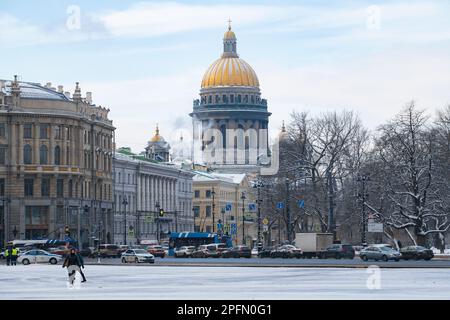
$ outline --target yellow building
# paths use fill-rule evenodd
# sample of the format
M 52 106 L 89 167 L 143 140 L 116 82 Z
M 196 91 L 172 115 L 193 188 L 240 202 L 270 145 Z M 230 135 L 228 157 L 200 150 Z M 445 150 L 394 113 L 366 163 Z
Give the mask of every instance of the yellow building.
M 195 175 L 193 181 L 194 194 L 193 203 L 195 231 L 201 232 L 222 233 L 228 234 L 232 236 L 234 245 L 242 244 L 251 245 L 256 241 L 257 233 L 257 228 L 255 190 L 251 187 L 247 174 L 230 174 L 195 171 Z

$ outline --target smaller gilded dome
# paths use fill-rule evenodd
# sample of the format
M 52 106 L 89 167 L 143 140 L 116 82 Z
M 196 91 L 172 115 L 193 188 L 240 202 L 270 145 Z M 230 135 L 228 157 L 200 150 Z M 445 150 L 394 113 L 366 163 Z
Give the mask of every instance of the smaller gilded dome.
M 229 30 L 225 32 L 224 36 L 224 40 L 235 40 L 237 39 L 235 33 L 229 29 Z
M 164 141 L 164 139 L 159 133 L 159 129 L 158 125 L 156 126 L 155 135 L 151 138 L 151 142 L 157 142 Z

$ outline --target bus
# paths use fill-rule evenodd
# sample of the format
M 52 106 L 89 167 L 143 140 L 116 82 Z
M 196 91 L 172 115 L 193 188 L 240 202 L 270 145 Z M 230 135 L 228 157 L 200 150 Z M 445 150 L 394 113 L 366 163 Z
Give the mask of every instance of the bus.
M 171 232 L 169 238 L 169 256 L 174 256 L 174 250 L 182 246 L 195 246 L 196 248 L 201 245 L 208 244 L 216 244 L 223 243 L 227 245 L 227 247 L 232 247 L 232 238 L 227 235 L 219 235 L 214 233 L 196 232 L 183 232 L 179 233 Z

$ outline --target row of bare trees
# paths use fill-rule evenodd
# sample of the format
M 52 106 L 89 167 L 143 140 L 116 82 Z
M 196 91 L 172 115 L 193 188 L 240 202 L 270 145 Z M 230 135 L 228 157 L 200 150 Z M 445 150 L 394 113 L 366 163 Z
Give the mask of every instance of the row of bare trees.
M 369 237 L 366 241 L 384 241 L 388 239 L 403 239 L 413 244 L 436 245 L 437 240 L 442 241 L 450 226 L 450 106 L 441 110 L 433 117 L 417 108 L 413 101 L 395 117 L 372 132 L 366 129 L 357 115 L 351 111 L 325 113 L 314 117 L 304 112 L 292 112 L 290 123 L 280 137 L 280 170 L 276 176 L 264 177 L 262 193 L 264 215 L 268 218 L 270 226 L 278 226 L 277 234 L 271 235 L 271 239 L 292 240 L 295 232 L 308 232 L 315 231 L 335 233 L 337 238 L 355 244 L 364 241 L 363 233 Z M 367 222 L 369 218 L 384 225 L 384 234 L 367 234 Z M 278 208 L 281 201 L 284 207 Z

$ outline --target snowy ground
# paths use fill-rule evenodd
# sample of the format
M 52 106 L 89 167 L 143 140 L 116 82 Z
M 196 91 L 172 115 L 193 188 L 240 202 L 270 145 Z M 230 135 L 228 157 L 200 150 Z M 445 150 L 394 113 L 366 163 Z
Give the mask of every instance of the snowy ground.
M 450 269 L 380 269 L 380 289 L 367 289 L 368 278 L 376 282 L 369 281 L 372 285 L 377 283 L 376 278 L 365 269 L 321 268 L 204 267 L 175 267 L 146 265 L 138 266 L 87 266 L 85 270 L 88 282 L 82 283 L 77 280 L 73 289 L 67 286 L 67 271 L 59 265 L 18 265 L 14 267 L 0 266 L 0 299 L 174 299 L 327 299 L 450 299 Z

